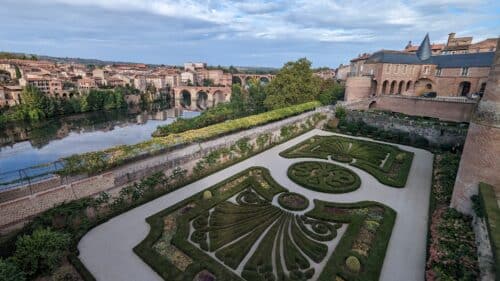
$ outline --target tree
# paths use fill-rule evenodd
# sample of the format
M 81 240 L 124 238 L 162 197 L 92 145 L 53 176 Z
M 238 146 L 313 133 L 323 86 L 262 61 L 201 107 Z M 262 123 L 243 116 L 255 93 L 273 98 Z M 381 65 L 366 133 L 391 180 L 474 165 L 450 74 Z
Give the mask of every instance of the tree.
M 259 78 L 253 78 L 249 80 L 247 92 L 248 90 L 248 98 L 246 108 L 248 112 L 253 114 L 258 113 L 265 111 L 264 101 L 266 98 L 266 91 L 265 93 L 266 86 L 262 84 Z
M 41 228 L 36 230 L 30 235 L 25 235 L 19 238 L 16 242 L 16 249 L 14 255 L 14 259 L 21 269 L 30 279 L 39 274 L 50 274 L 60 263 L 70 242 L 70 235 L 54 231 L 48 228 Z
M 301 58 L 295 62 L 290 62 L 286 63 L 276 76 L 268 85 L 266 90 L 267 96 L 264 102 L 267 109 L 275 109 L 315 100 L 319 96 L 320 82 L 320 77 L 314 76 L 311 67 L 311 62 L 305 58 Z
M 320 87 L 320 93 L 318 97 L 318 99 L 322 104 L 326 105 L 333 104 L 337 101 L 343 99 L 344 91 L 345 91 L 344 87 L 334 80 L 332 79 L 325 79 L 327 80 L 322 80 Z
M 244 112 L 245 110 L 245 105 L 247 101 L 247 96 L 245 92 L 242 88 L 240 84 L 233 84 L 232 86 L 231 101 L 230 101 L 233 108 L 236 112 Z
M 19 268 L 15 262 L 11 259 L 1 259 L 0 257 L 0 280 L 7 281 L 22 281 L 26 280 L 25 274 Z

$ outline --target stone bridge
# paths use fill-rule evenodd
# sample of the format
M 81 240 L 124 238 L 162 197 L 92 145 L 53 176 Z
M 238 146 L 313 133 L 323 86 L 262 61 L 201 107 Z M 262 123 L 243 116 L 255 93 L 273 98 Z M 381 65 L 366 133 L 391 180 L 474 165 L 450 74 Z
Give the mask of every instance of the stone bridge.
M 180 107 L 191 110 L 204 110 L 208 108 L 212 107 L 220 103 L 229 101 L 231 96 L 231 87 L 227 86 L 217 87 L 191 86 L 179 86 L 173 88 L 175 106 Z
M 235 84 L 239 84 L 243 87 L 246 87 L 250 79 L 254 79 L 254 78 L 258 79 L 262 83 L 269 83 L 273 78 L 274 80 L 275 75 L 269 74 L 233 74 L 232 77 L 232 83 Z

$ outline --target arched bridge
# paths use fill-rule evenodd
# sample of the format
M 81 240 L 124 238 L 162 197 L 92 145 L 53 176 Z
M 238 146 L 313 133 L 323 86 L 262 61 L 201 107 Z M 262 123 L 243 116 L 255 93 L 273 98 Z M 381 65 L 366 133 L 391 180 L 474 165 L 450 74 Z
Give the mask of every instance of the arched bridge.
M 176 107 L 180 107 L 191 110 L 204 110 L 211 107 L 223 102 L 229 101 L 231 96 L 231 87 L 214 87 L 192 86 L 180 86 L 173 88 L 175 105 Z
M 243 87 L 246 87 L 250 80 L 255 78 L 259 80 L 261 83 L 265 83 L 265 84 L 269 83 L 273 78 L 274 80 L 275 75 L 269 74 L 233 74 L 232 77 L 232 84 L 239 84 Z

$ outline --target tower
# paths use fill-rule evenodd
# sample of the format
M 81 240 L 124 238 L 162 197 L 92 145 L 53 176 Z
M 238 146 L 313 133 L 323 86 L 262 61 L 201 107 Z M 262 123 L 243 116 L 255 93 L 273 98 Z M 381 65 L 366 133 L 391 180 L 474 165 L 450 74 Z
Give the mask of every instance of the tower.
M 462 212 L 468 213 L 472 212 L 471 196 L 478 193 L 478 184 L 482 182 L 493 185 L 498 199 L 500 196 L 500 88 L 500 37 L 497 41 L 497 48 L 494 60 L 489 75 L 484 95 L 477 107 L 471 120 L 454 188 L 452 199 L 451 206 Z

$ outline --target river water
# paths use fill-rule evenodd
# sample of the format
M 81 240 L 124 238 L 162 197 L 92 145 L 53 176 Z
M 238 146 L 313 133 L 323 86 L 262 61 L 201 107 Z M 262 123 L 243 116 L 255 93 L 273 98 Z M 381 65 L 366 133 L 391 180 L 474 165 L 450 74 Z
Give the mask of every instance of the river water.
M 17 177 L 30 176 L 30 167 L 56 161 L 61 158 L 76 154 L 104 149 L 119 145 L 138 143 L 151 138 L 151 134 L 158 126 L 172 123 L 177 117 L 190 118 L 200 114 L 197 112 L 173 109 L 165 109 L 125 111 L 97 112 L 49 120 L 37 125 L 27 124 L 12 124 L 4 128 L 0 128 L 0 191 L 2 187 L 2 182 L 12 181 Z M 18 170 L 22 170 L 20 175 Z

